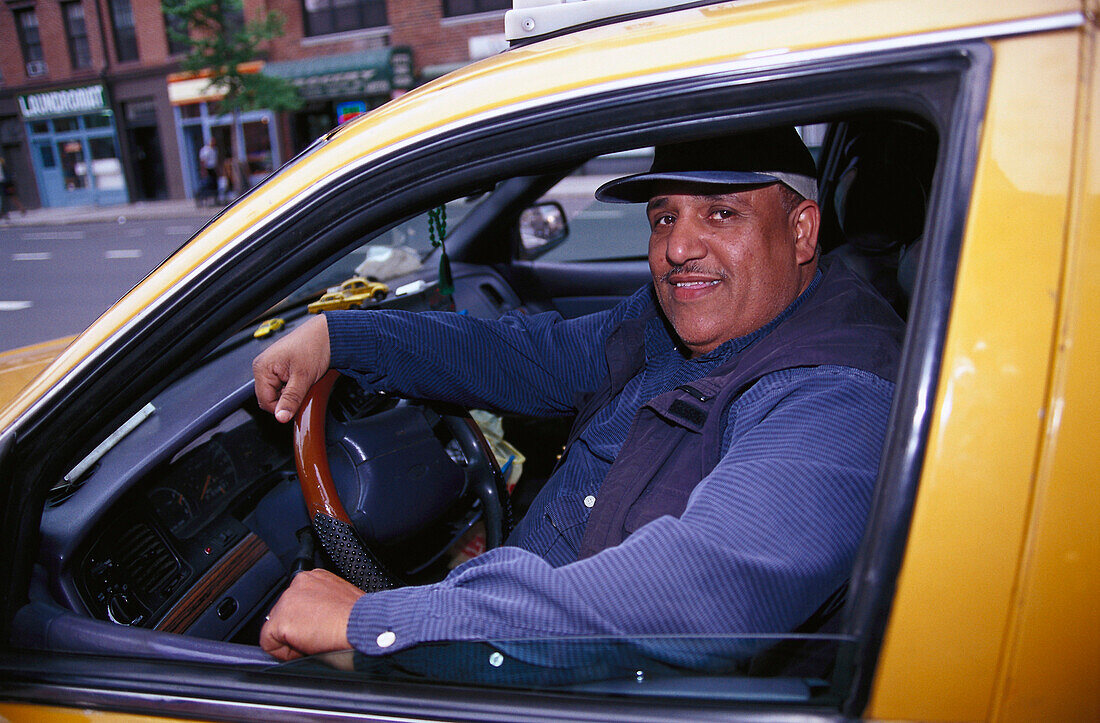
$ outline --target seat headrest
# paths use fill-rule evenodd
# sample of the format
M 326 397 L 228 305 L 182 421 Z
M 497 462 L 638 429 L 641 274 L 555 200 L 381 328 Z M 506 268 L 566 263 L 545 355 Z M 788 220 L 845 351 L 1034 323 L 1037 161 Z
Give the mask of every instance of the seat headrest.
M 915 241 L 923 233 L 932 169 L 935 161 L 935 141 L 929 132 L 910 124 L 898 124 L 863 133 L 853 139 L 846 150 L 847 165 L 838 183 L 834 197 L 836 216 L 846 241 L 860 252 L 873 255 L 890 253 Z

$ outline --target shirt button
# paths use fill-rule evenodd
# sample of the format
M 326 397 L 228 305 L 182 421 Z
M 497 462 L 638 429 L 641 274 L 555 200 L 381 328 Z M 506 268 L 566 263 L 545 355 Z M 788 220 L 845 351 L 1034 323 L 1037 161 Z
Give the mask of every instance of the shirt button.
M 587 508 L 592 508 L 596 501 L 596 497 L 593 495 L 589 495 L 584 498 L 583 503 Z
M 396 636 L 394 632 L 390 631 L 386 631 L 377 636 L 376 643 L 380 648 L 387 648 L 393 645 L 396 640 Z

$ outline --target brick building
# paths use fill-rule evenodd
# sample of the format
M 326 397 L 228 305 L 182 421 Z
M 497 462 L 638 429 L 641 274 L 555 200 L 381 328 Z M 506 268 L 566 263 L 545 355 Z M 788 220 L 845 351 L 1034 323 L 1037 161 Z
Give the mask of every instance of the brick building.
M 26 206 L 102 205 L 147 199 L 194 197 L 203 186 L 197 151 L 213 139 L 220 158 L 228 157 L 234 139 L 246 157 L 235 176 L 257 181 L 325 131 L 429 78 L 503 48 L 503 12 L 510 0 L 242 0 L 246 20 L 272 9 L 285 15 L 284 36 L 269 42 L 254 68 L 290 80 L 304 101 L 301 109 L 291 114 L 259 111 L 243 114 L 238 124 L 219 114 L 206 80 L 179 73 L 180 48 L 170 41 L 159 0 L 3 0 L 0 10 L 0 43 L 10 50 L 0 54 L 0 150 L 4 171 Z

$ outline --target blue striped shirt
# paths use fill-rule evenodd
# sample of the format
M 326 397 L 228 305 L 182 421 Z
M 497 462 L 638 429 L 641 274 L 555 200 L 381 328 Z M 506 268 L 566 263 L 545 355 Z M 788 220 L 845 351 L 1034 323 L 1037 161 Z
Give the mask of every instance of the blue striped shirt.
M 439 583 L 371 594 L 357 602 L 347 629 L 350 642 L 365 654 L 391 653 L 425 641 L 530 639 L 569 636 L 726 635 L 788 632 L 812 614 L 847 577 L 864 528 L 894 385 L 872 374 L 846 367 L 826 366 L 782 370 L 761 378 L 728 408 L 721 462 L 696 487 L 681 517 L 662 517 L 637 529 L 621 544 L 579 561 L 576 557 L 590 509 L 584 498 L 595 497 L 640 405 L 659 394 L 706 375 L 768 331 L 813 291 L 814 284 L 772 323 L 698 358 L 685 357 L 659 318 L 647 324 L 645 367 L 589 424 L 506 544 L 459 567 Z M 370 389 L 537 417 L 573 414 L 579 394 L 594 388 L 607 371 L 602 344 L 623 318 L 638 315 L 653 299 L 649 286 L 609 311 L 566 321 L 556 314 L 509 314 L 493 322 L 450 313 L 329 312 L 332 366 L 356 376 Z M 679 665 L 706 667 L 747 655 L 754 646 L 681 646 L 656 640 L 643 646 L 652 657 Z M 376 638 L 388 630 L 397 640 L 381 649 Z

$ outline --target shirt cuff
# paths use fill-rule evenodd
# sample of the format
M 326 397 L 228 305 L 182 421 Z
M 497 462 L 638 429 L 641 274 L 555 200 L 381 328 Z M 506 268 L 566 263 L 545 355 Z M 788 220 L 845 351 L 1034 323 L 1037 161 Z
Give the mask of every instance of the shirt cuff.
M 354 605 L 347 625 L 347 638 L 354 648 L 365 655 L 385 655 L 411 647 L 424 640 L 425 622 L 430 619 L 429 600 L 434 587 L 429 585 L 376 592 L 362 596 Z
M 324 311 L 328 328 L 330 352 L 330 367 L 337 369 L 351 369 L 362 370 L 366 367 L 374 366 L 379 346 L 379 332 L 376 323 L 371 323 L 374 312 L 354 311 Z

